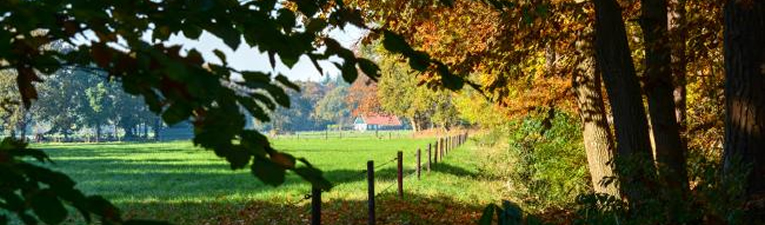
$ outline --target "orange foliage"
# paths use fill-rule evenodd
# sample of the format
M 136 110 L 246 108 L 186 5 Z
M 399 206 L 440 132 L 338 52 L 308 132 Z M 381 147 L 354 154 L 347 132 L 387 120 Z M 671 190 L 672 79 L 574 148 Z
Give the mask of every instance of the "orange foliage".
M 570 111 L 573 107 L 570 89 L 570 73 L 580 60 L 581 56 L 575 55 L 575 42 L 582 38 L 583 30 L 588 27 L 592 20 L 592 10 L 588 3 L 575 3 L 556 1 L 547 1 L 531 3 L 520 3 L 515 7 L 500 10 L 479 1 L 456 1 L 452 7 L 435 4 L 393 1 L 397 3 L 382 4 L 359 1 L 362 6 L 377 12 L 378 19 L 386 22 L 384 26 L 405 35 L 416 49 L 424 51 L 433 57 L 447 64 L 456 73 L 466 77 L 482 86 L 482 91 L 494 102 L 509 109 L 510 116 L 525 114 L 530 110 L 552 106 Z M 422 74 L 426 82 L 436 82 L 439 78 L 429 74 Z
M 365 76 L 360 77 L 352 84 L 348 90 L 348 94 L 346 97 L 346 101 L 351 108 L 351 112 L 352 116 L 357 116 L 367 114 L 379 114 L 383 112 L 377 97 L 377 84 Z

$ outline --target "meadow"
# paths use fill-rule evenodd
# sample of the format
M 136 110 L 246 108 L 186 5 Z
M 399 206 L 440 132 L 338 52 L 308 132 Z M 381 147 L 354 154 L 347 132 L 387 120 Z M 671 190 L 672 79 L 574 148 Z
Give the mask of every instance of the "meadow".
M 252 176 L 249 170 L 231 170 L 225 161 L 215 156 L 213 152 L 194 147 L 190 141 L 153 143 L 39 144 L 34 147 L 46 150 L 55 163 L 49 167 L 68 174 L 79 183 L 77 187 L 89 194 L 102 195 L 120 207 L 126 217 L 166 220 L 178 224 L 285 224 L 306 223 L 309 215 L 309 201 L 301 199 L 310 192 L 310 185 L 293 174 L 288 175 L 286 183 L 278 187 L 265 185 Z M 324 172 L 325 177 L 336 185 L 332 190 L 323 194 L 324 217 L 327 224 L 338 223 L 348 224 L 366 220 L 366 178 L 364 173 L 367 160 L 374 160 L 378 166 L 376 170 L 376 189 L 378 193 L 378 217 L 381 224 L 397 224 L 401 223 L 422 224 L 438 222 L 459 223 L 472 222 L 480 216 L 480 211 L 486 204 L 497 201 L 503 195 L 500 190 L 503 185 L 494 178 L 482 175 L 481 158 L 472 142 L 454 150 L 428 172 L 423 171 L 422 177 L 408 176 L 404 180 L 405 199 L 395 197 L 396 187 L 388 188 L 395 183 L 396 163 L 382 164 L 392 160 L 398 151 L 403 151 L 405 174 L 412 174 L 415 168 L 415 154 L 417 147 L 422 149 L 425 162 L 427 144 L 435 142 L 435 138 L 413 138 L 404 134 L 390 139 L 371 136 L 350 138 L 273 138 L 275 148 L 306 159 Z M 80 222 L 72 219 L 73 224 Z

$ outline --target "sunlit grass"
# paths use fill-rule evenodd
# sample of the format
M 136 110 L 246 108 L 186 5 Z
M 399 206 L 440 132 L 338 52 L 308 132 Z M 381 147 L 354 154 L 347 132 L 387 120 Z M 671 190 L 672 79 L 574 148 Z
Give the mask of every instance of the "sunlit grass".
M 293 174 L 289 174 L 286 183 L 278 187 L 272 187 L 264 184 L 252 176 L 249 170 L 231 170 L 227 162 L 215 156 L 213 152 L 194 147 L 189 140 L 178 142 L 144 143 L 62 144 L 46 144 L 34 146 L 45 150 L 56 163 L 50 167 L 66 173 L 78 182 L 77 187 L 89 194 L 102 195 L 124 209 L 126 214 L 139 217 L 189 222 L 213 217 L 219 214 L 234 213 L 252 201 L 266 201 L 274 204 L 307 203 L 299 200 L 310 191 L 310 185 Z M 425 164 L 427 144 L 436 139 L 399 139 L 357 138 L 353 139 L 275 139 L 274 146 L 278 149 L 306 159 L 325 172 L 325 177 L 337 185 L 329 192 L 322 195 L 323 201 L 365 201 L 367 196 L 365 173 L 367 160 L 374 160 L 378 166 L 393 159 L 399 150 L 404 151 L 404 168 L 407 175 L 414 171 L 416 149 L 421 147 Z M 488 184 L 496 182 L 479 174 L 476 150 L 469 145 L 450 152 L 443 163 L 436 165 L 430 173 L 423 171 L 420 181 L 413 175 L 405 178 L 404 187 L 408 194 L 424 196 L 449 196 L 452 200 L 463 204 L 482 205 L 496 200 L 499 196 L 495 189 L 502 184 Z M 376 191 L 381 191 L 395 182 L 396 165 L 394 161 L 376 170 Z M 396 193 L 395 185 L 386 193 Z

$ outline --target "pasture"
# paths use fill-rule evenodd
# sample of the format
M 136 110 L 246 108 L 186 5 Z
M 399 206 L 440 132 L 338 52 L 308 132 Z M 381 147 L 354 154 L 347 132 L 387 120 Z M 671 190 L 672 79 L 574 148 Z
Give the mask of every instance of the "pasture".
M 120 207 L 126 217 L 167 220 L 179 224 L 283 224 L 306 223 L 309 216 L 308 201 L 301 201 L 304 195 L 310 193 L 310 185 L 291 173 L 284 184 L 278 187 L 267 186 L 252 176 L 249 169 L 232 171 L 225 161 L 215 156 L 213 152 L 194 147 L 190 141 L 153 143 L 39 144 L 34 147 L 46 150 L 55 163 L 51 168 L 68 174 L 78 182 L 78 187 L 88 194 L 102 195 Z M 481 156 L 471 142 L 451 152 L 428 173 L 423 171 L 420 181 L 414 176 L 407 176 L 404 181 L 405 199 L 397 199 L 395 186 L 385 189 L 395 183 L 396 163 L 381 164 L 391 161 L 399 150 L 404 151 L 405 174 L 411 174 L 415 167 L 415 153 L 417 148 L 423 149 L 423 163 L 427 161 L 426 144 L 434 142 L 435 138 L 414 138 L 404 135 L 390 139 L 371 136 L 341 139 L 305 138 L 273 138 L 275 148 L 306 159 L 324 172 L 325 177 L 336 185 L 332 190 L 322 195 L 326 224 L 339 223 L 347 224 L 366 220 L 366 160 L 374 160 L 376 164 L 376 191 L 380 193 L 377 201 L 379 222 L 383 224 L 472 221 L 480 215 L 481 207 L 491 202 L 497 202 L 502 195 L 499 190 L 503 185 L 494 179 L 480 175 Z

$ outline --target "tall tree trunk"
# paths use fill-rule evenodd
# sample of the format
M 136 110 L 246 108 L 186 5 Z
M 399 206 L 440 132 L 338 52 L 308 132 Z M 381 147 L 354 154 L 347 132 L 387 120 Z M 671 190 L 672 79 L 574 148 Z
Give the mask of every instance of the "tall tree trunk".
M 723 157 L 723 169 L 726 175 L 733 175 L 741 172 L 742 166 L 750 166 L 742 169 L 751 169 L 746 179 L 744 199 L 752 200 L 756 196 L 762 197 L 765 192 L 765 29 L 765 1 L 728 1 L 724 8 L 724 49 L 726 77 L 725 92 L 726 105 L 725 142 Z M 747 222 L 753 224 L 765 222 L 765 209 L 761 207 L 751 210 L 755 215 L 747 215 L 757 217 L 758 221 L 752 220 Z
M 96 131 L 95 138 L 95 142 L 100 142 L 101 132 L 101 127 L 100 123 L 96 123 L 96 127 L 95 125 Z
M 595 25 L 596 29 L 595 41 L 597 63 L 602 73 L 610 104 L 613 112 L 616 141 L 617 158 L 616 171 L 620 172 L 620 187 L 622 192 L 633 206 L 640 207 L 642 198 L 647 196 L 648 192 L 652 186 L 655 169 L 652 164 L 651 149 L 648 133 L 648 125 L 641 95 L 640 87 L 633 64 L 627 40 L 626 31 L 622 17 L 621 10 L 615 0 L 594 0 L 596 19 Z M 623 171 L 631 171 L 628 173 L 621 173 Z
M 418 125 L 416 120 L 416 116 L 412 116 L 411 118 L 410 116 L 410 121 L 412 128 L 413 132 L 418 132 Z
M 688 61 L 686 53 L 687 28 L 686 9 L 686 0 L 670 0 L 670 6 L 671 10 L 669 18 L 670 39 L 673 51 L 672 55 L 674 86 L 674 92 L 675 114 L 678 123 L 684 147 L 687 149 L 687 142 L 686 138 L 682 136 L 685 134 L 687 127 L 686 119 L 687 103 L 687 68 Z
M 667 185 L 668 189 L 672 195 L 683 195 L 688 188 L 685 156 L 686 150 L 682 142 L 676 117 L 672 81 L 672 64 L 671 55 L 672 51 L 669 38 L 667 9 L 668 5 L 667 0 L 641 0 L 642 17 L 640 24 L 642 28 L 644 37 L 646 75 L 648 79 L 644 87 L 648 102 L 651 124 L 655 146 L 655 157 L 661 182 Z
M 155 121 L 153 128 L 154 136 L 155 137 L 153 137 L 155 141 L 160 141 L 161 136 L 160 134 L 162 123 L 161 119 L 159 118 L 158 117 Z
M 583 126 L 583 138 L 589 169 L 591 176 L 594 189 L 597 193 L 603 193 L 615 196 L 619 196 L 619 192 L 615 183 L 606 184 L 604 178 L 614 176 L 613 168 L 608 164 L 614 159 L 613 137 L 607 120 L 603 97 L 601 93 L 601 81 L 599 72 L 595 61 L 591 43 L 591 32 L 589 32 L 586 39 L 577 42 L 577 50 L 583 58 L 574 72 L 572 84 L 577 101 L 580 116 Z

